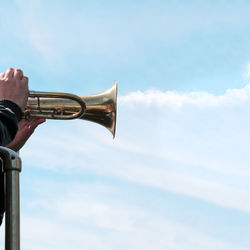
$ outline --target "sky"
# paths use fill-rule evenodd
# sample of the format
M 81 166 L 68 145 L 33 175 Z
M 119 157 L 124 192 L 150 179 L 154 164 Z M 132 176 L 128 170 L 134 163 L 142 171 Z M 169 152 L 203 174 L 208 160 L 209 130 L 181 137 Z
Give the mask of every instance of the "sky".
M 135 0 L 131 1 L 95 0 L 90 1 L 42 0 L 11 0 L 0 3 L 0 71 L 5 71 L 8 67 L 21 68 L 28 77 L 30 90 L 37 90 L 67 92 L 83 96 L 104 92 L 118 80 L 118 104 L 116 137 L 114 141 L 108 129 L 94 123 L 80 120 L 64 121 L 48 120 L 37 128 L 34 134 L 20 152 L 23 165 L 21 176 L 21 248 L 27 250 L 53 250 L 57 248 L 63 250 L 118 250 L 248 250 L 250 243 L 250 119 L 248 114 L 250 106 L 250 2 L 246 0 L 225 1 L 185 0 L 151 1 Z M 0 230 L 0 247 L 4 247 L 4 226 Z

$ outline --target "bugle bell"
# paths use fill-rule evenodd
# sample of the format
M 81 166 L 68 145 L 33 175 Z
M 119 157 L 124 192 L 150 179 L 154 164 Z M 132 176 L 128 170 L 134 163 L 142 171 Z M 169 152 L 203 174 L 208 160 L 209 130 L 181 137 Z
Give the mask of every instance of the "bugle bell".
M 116 124 L 117 98 L 117 80 L 114 84 L 110 89 L 102 93 L 88 96 L 82 96 L 82 97 L 75 95 L 66 93 L 58 92 L 30 91 L 27 105 L 23 113 L 23 119 L 35 118 L 58 119 L 58 120 L 81 119 L 91 121 L 99 124 L 105 127 L 112 133 L 114 139 L 115 136 Z

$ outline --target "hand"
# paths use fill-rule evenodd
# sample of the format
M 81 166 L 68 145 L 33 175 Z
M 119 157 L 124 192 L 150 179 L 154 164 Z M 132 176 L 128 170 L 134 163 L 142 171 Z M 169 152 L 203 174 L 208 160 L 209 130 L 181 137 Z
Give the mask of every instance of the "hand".
M 8 68 L 6 71 L 0 74 L 0 99 L 3 99 L 11 101 L 17 104 L 21 109 L 23 111 L 26 106 L 28 98 L 29 91 L 28 90 L 28 77 L 24 76 L 22 71 L 23 70 L 19 69 Z
M 18 125 L 18 131 L 14 139 L 7 147 L 17 152 L 18 151 L 20 150 L 32 134 L 37 126 L 45 122 L 45 119 L 41 118 L 43 119 L 35 119 L 25 120 L 21 120 Z

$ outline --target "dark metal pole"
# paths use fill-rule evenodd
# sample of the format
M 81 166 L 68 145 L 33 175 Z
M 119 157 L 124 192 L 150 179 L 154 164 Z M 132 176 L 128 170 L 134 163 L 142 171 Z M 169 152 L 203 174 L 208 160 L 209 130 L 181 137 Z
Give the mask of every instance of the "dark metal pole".
M 20 250 L 20 211 L 19 188 L 19 174 L 21 171 L 21 160 L 17 153 L 9 149 L 4 147 L 0 147 L 0 157 L 2 160 L 3 165 L 3 169 L 5 173 L 5 212 L 5 250 Z

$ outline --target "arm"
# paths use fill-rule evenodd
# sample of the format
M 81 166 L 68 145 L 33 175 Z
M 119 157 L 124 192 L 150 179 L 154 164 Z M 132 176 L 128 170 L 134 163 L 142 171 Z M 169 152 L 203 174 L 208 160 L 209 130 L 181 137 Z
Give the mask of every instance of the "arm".
M 15 70 L 12 68 L 8 68 L 7 71 L 0 74 L 0 145 L 5 146 L 11 142 L 14 138 L 17 132 L 18 128 L 17 124 L 21 119 L 22 112 L 27 104 L 28 96 L 28 77 L 23 76 L 23 72 L 19 69 Z
M 45 122 L 45 119 L 31 119 L 29 120 L 21 120 L 18 125 L 18 131 L 14 139 L 11 143 L 7 145 L 7 147 L 17 152 L 18 151 L 20 150 L 32 134 L 37 126 Z
M 21 111 L 19 107 L 14 103 L 10 101 L 6 100 L 0 100 L 0 145 L 5 146 L 13 140 L 15 136 L 18 129 L 18 122 L 21 118 Z
M 22 112 L 27 104 L 28 94 L 28 78 L 24 76 L 22 70 L 14 70 L 13 68 L 9 68 L 7 71 L 0 74 L 0 145 L 5 146 L 13 140 L 16 134 L 18 129 L 17 125 L 21 118 Z M 4 175 L 0 170 L 0 223 L 1 225 L 5 207 L 4 202 Z
M 25 143 L 31 135 L 37 126 L 45 121 L 44 119 L 33 119 L 26 121 L 21 120 L 22 112 L 26 106 L 28 98 L 28 78 L 24 76 L 22 70 L 18 69 L 8 68 L 7 71 L 0 74 L 0 145 L 4 146 L 8 145 L 9 148 L 16 151 L 20 150 Z

